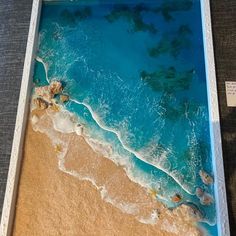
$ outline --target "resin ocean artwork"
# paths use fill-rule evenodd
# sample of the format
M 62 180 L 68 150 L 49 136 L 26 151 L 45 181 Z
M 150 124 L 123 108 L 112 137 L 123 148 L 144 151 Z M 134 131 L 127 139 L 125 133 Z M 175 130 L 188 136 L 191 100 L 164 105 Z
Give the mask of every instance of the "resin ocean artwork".
M 34 71 L 30 123 L 33 135 L 41 135 L 49 140 L 42 145 L 34 144 L 39 151 L 49 145 L 53 147 L 51 152 L 43 156 L 48 159 L 56 157 L 55 170 L 70 180 L 65 185 L 70 186 L 70 181 L 75 181 L 73 187 L 69 188 L 67 199 L 59 195 L 55 198 L 63 204 L 59 212 L 65 211 L 68 200 L 74 202 L 70 210 L 77 212 L 78 220 L 69 212 L 64 213 L 70 218 L 61 219 L 59 225 L 71 224 L 72 231 L 62 227 L 53 231 L 71 235 L 217 235 L 216 214 L 214 199 L 214 176 L 212 170 L 208 106 L 200 4 L 200 0 L 173 0 L 119 1 L 85 1 L 72 3 L 68 1 L 52 1 L 43 3 Z M 75 186 L 85 182 L 99 196 L 92 199 L 89 204 L 83 203 L 83 195 L 81 188 L 77 191 Z M 17 220 L 20 221 L 17 212 L 15 223 L 15 234 L 25 231 L 18 227 Z M 55 193 L 60 188 L 64 188 L 62 181 L 53 186 Z M 83 228 L 77 229 L 73 221 L 83 222 Z M 38 163 L 39 176 L 46 171 Z M 19 205 L 24 197 L 20 186 Z M 135 226 L 130 228 L 124 228 L 126 223 Z M 48 202 L 47 208 L 54 209 Z M 88 202 L 89 197 L 84 196 L 84 200 Z M 45 184 L 44 188 L 46 192 L 49 187 Z M 48 194 L 38 192 L 39 196 Z

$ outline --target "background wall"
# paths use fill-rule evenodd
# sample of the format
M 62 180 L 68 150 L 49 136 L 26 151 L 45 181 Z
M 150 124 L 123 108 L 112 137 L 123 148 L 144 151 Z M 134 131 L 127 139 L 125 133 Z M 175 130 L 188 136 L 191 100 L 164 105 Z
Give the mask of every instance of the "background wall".
M 30 19 L 32 0 L 0 0 L 0 215 L 1 215 L 6 183 L 14 129 L 22 73 Z M 224 82 L 228 80 L 236 81 L 236 0 L 211 0 L 213 31 L 215 53 L 218 89 L 220 106 L 223 147 L 225 171 L 227 188 L 227 193 L 231 230 L 233 236 L 236 231 L 236 108 L 229 108 L 226 106 L 225 87 Z

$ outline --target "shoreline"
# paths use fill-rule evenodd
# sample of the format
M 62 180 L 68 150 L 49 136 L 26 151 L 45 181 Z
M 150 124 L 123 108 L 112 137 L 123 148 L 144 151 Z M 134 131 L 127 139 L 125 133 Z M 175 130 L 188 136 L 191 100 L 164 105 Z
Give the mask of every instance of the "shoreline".
M 94 111 L 90 105 L 84 102 L 77 101 L 75 98 L 69 98 L 70 102 L 72 102 L 76 104 L 84 106 L 90 113 L 91 116 L 98 126 L 103 130 L 113 133 L 117 138 L 122 146 L 127 152 L 131 153 L 137 158 L 141 161 L 155 168 L 156 168 L 165 174 L 169 177 L 173 179 L 174 182 L 181 187 L 183 191 L 192 196 L 196 195 L 195 192 L 195 187 L 191 186 L 188 186 L 188 185 L 181 182 L 180 179 L 171 172 L 170 172 L 161 166 L 159 164 L 152 161 L 148 161 L 143 158 L 142 154 L 134 150 L 126 145 L 123 141 L 121 137 L 121 134 L 116 130 L 106 126 L 106 125 L 101 122 L 99 117 L 98 116 Z M 50 84 L 50 82 L 48 78 L 48 66 L 41 57 L 37 56 L 36 61 L 41 63 L 43 65 L 46 77 L 45 78 L 48 84 Z
M 149 165 L 158 169 L 163 172 L 168 176 L 172 178 L 185 192 L 191 195 L 194 195 L 194 193 L 180 182 L 176 177 L 172 174 L 156 163 L 149 162 L 142 157 L 138 152 L 133 150 L 126 145 L 121 138 L 121 137 L 120 133 L 115 130 L 114 130 L 111 128 L 106 127 L 105 125 L 101 123 L 95 112 L 93 112 L 92 108 L 87 104 L 83 102 L 80 102 L 74 99 L 70 99 L 70 101 L 74 102 L 74 103 L 85 106 L 89 111 L 94 120 L 99 126 L 101 128 L 106 131 L 107 131 L 111 132 L 115 134 L 125 150 L 131 153 L 135 156 L 140 160 Z
M 130 180 L 126 175 L 122 167 L 115 164 L 110 160 L 96 153 L 87 143 L 82 136 L 79 136 L 74 133 L 68 134 L 63 134 L 53 129 L 52 121 L 45 111 L 39 111 L 35 110 L 31 112 L 31 118 L 35 113 L 40 118 L 33 130 L 31 122 L 29 120 L 26 137 L 22 170 L 20 181 L 13 235 L 43 235 L 39 226 L 48 219 L 52 217 L 56 226 L 49 224 L 47 230 L 55 230 L 54 235 L 62 230 L 61 224 L 69 224 L 71 229 L 78 235 L 100 235 L 98 232 L 103 232 L 101 235 L 114 235 L 110 233 L 106 234 L 103 222 L 113 226 L 110 230 L 123 232 L 115 235 L 129 235 L 133 233 L 140 235 L 156 234 L 161 236 L 186 234 L 193 235 L 202 235 L 201 230 L 196 226 L 197 221 L 193 216 L 193 209 L 183 205 L 173 210 L 169 210 L 161 203 L 154 199 L 155 193 L 147 192 L 147 190 Z M 87 216 L 89 211 L 97 211 L 97 218 L 102 225 L 97 225 L 91 226 L 89 217 L 93 218 L 93 216 Z M 74 189 L 79 188 L 84 187 L 83 191 L 93 192 L 91 199 L 87 199 L 87 196 L 82 196 Z M 61 206 L 60 195 L 65 197 L 65 193 L 69 194 L 64 200 L 66 206 L 75 205 L 74 209 Z M 83 222 L 86 218 L 90 227 L 83 232 L 79 226 Z M 52 135 L 54 139 L 50 139 L 41 131 L 33 131 L 40 127 L 46 129 L 49 136 Z M 72 222 L 62 219 L 64 215 L 72 215 Z M 115 222 L 117 219 L 126 221 L 121 223 Z M 130 224 L 136 225 L 130 232 Z M 93 178 L 95 185 L 83 180 L 89 180 L 91 183 Z M 30 222 L 25 228 L 23 222 Z M 77 204 L 78 199 L 83 206 Z M 37 166 L 37 173 L 34 171 Z M 94 201 L 98 203 L 94 206 Z M 51 197 L 54 199 L 52 204 Z M 36 164 L 38 160 L 40 165 Z M 97 185 L 97 189 L 93 187 Z M 35 192 L 39 193 L 35 196 Z M 92 229 L 93 233 L 89 233 Z M 52 172 L 54 175 L 52 179 Z M 70 235 L 76 235 L 72 233 Z
M 206 190 L 200 185 L 192 186 L 180 181 L 180 180 L 184 178 L 182 175 L 178 176 L 178 172 L 165 170 L 166 169 L 161 167 L 162 166 L 153 160 L 145 160 L 143 153 L 134 150 L 127 145 L 126 145 L 121 136 L 121 132 L 112 128 L 108 127 L 102 122 L 97 114 L 90 105 L 83 101 L 83 102 L 78 101 L 68 95 L 69 99 L 68 102 L 72 104 L 76 104 L 82 106 L 87 109 L 89 114 L 92 118 L 94 122 L 102 131 L 109 132 L 115 135 L 123 149 L 129 154 L 133 154 L 136 158 L 151 167 L 158 169 L 158 171 L 165 175 L 169 178 L 168 183 L 172 182 L 176 184 L 180 189 L 168 193 L 169 198 L 162 193 L 158 190 L 158 197 L 162 202 L 170 207 L 176 207 L 176 203 L 180 203 L 184 204 L 189 202 L 193 203 L 196 208 L 202 213 L 202 217 L 205 213 L 203 208 L 202 210 L 202 205 L 211 205 L 214 201 L 214 197 Z M 144 187 L 155 191 L 152 186 L 143 181 L 141 177 L 137 179 L 137 175 L 134 177 L 133 172 L 125 168 L 126 173 L 130 180 L 135 182 Z M 107 153 L 109 154 L 104 156 L 119 165 L 126 166 L 127 162 L 132 165 L 127 158 L 124 159 L 119 157 L 117 160 L 113 156 L 114 153 Z M 62 89 L 59 93 L 63 93 L 64 88 L 61 81 L 53 80 L 50 82 L 47 75 L 48 67 L 47 62 L 46 64 L 41 57 L 37 57 L 37 61 L 43 64 L 47 81 L 49 88 L 52 81 L 61 83 Z M 59 107 L 59 110 L 69 112 L 78 121 L 79 115 L 73 112 L 68 111 L 61 103 L 57 104 L 58 100 L 53 98 L 51 98 L 48 102 Z M 201 223 L 213 226 L 216 224 L 216 218 L 208 218 L 204 216 L 200 221 Z M 106 143 L 100 142 L 100 139 L 94 141 L 102 145 L 102 148 L 106 148 L 106 146 L 111 146 L 110 143 Z M 94 145 L 88 142 L 90 135 L 88 131 L 88 137 L 84 137 L 89 145 L 93 148 Z M 177 200 L 176 202 L 171 200 L 177 195 L 182 199 Z M 47 99 L 47 93 L 45 97 L 45 94 L 37 94 L 44 99 Z M 192 201 L 192 197 L 196 197 L 196 201 Z M 206 185 L 210 185 L 214 182 L 212 180 L 211 183 L 206 183 Z M 205 175 L 211 177 L 208 173 L 204 172 Z M 62 130 L 58 129 L 56 130 L 64 132 L 62 127 Z M 168 188 L 164 188 L 170 190 L 175 188 Z M 199 194 L 197 193 L 198 189 L 201 193 Z M 67 92 L 69 95 L 70 93 L 68 90 Z M 165 152 L 162 157 L 166 155 Z M 44 86 L 40 88 L 46 87 L 48 86 Z M 74 127 L 69 129 L 75 129 Z M 121 158 L 123 160 L 120 162 Z M 55 123 L 54 126 L 55 129 Z

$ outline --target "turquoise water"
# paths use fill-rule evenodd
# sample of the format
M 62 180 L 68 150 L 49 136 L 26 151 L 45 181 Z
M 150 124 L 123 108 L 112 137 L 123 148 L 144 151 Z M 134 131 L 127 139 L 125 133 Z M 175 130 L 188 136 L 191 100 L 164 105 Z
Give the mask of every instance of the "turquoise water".
M 111 160 L 123 165 L 129 177 L 134 181 L 146 187 L 158 190 L 160 200 L 164 202 L 169 208 L 179 205 L 171 201 L 171 196 L 178 192 L 183 198 L 183 202 L 195 205 L 201 212 L 205 221 L 204 226 L 216 236 L 216 226 L 208 226 L 215 225 L 215 205 L 203 206 L 195 195 L 195 189 L 199 186 L 214 196 L 213 188 L 203 184 L 198 173 L 202 169 L 212 174 L 208 108 L 202 32 L 199 0 L 176 0 L 142 1 L 116 1 L 91 1 L 78 4 L 54 3 L 43 4 L 37 55 L 47 66 L 46 74 L 42 63 L 38 61 L 35 68 L 34 81 L 37 85 L 43 85 L 54 79 L 61 80 L 66 84 L 65 89 L 72 99 L 64 106 L 70 111 L 74 112 L 85 126 L 90 136 L 95 139 L 111 145 L 114 152 Z

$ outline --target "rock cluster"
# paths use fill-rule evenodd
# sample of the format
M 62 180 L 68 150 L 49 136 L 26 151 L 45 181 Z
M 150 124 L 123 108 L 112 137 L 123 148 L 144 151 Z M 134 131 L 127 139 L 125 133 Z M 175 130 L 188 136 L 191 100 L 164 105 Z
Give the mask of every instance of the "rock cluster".
M 199 188 L 196 188 L 196 196 L 200 199 L 200 203 L 203 205 L 211 205 L 214 201 L 213 197 L 211 195 L 201 188 L 197 187 Z
M 36 87 L 35 89 L 35 93 L 36 97 L 34 100 L 34 104 L 35 104 L 37 108 L 42 110 L 46 109 L 50 106 L 53 108 L 55 108 L 55 101 L 52 99 L 54 99 L 56 95 L 60 95 L 60 101 L 63 103 L 67 102 L 69 100 L 69 96 L 65 94 L 62 93 L 63 89 L 62 83 L 59 81 L 53 81 L 49 84 L 51 85 L 46 86 Z
M 195 191 L 196 196 L 199 198 L 201 204 L 204 205 L 211 205 L 214 201 L 213 196 L 212 196 L 208 193 L 207 193 L 205 189 L 198 187 L 197 187 Z M 199 171 L 199 176 L 200 176 L 202 181 L 205 185 L 209 185 L 213 184 L 213 177 L 210 176 L 206 171 L 202 170 Z
M 56 95 L 61 93 L 63 89 L 62 84 L 60 81 L 52 81 L 49 86 L 50 93 L 53 95 Z
M 44 86 L 40 87 L 36 87 L 35 90 L 35 94 L 40 98 L 48 102 L 49 103 L 50 103 L 52 98 L 53 98 L 53 94 L 50 91 L 50 90 L 49 86 Z
M 42 110 L 47 109 L 49 105 L 47 101 L 40 97 L 38 97 L 34 99 L 34 103 L 38 109 Z

